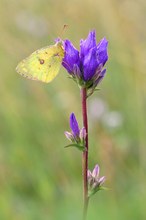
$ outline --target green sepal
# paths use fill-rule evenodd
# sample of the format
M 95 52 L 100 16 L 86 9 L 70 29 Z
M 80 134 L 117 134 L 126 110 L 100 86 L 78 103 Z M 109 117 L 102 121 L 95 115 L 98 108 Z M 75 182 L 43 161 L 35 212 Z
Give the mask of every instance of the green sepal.
M 95 88 L 97 89 L 94 89 L 94 91 L 98 91 L 102 89 L 99 88 Z
M 108 188 L 100 186 L 101 187 L 98 187 L 94 189 L 88 190 L 88 196 L 89 198 L 95 194 L 97 192 L 101 190 L 110 190 Z
M 75 144 L 70 144 L 66 146 L 65 147 L 65 148 L 70 147 L 75 147 L 79 149 L 81 151 L 85 151 L 86 149 L 83 145 Z
M 87 95 L 87 98 L 91 96 L 95 91 L 99 91 L 101 89 L 95 88 L 91 89 L 90 89 Z
M 100 188 L 96 189 L 88 190 L 88 196 L 89 198 L 95 194 L 96 192 L 100 191 Z
M 102 187 L 101 185 L 100 190 L 110 190 L 110 189 L 106 187 Z

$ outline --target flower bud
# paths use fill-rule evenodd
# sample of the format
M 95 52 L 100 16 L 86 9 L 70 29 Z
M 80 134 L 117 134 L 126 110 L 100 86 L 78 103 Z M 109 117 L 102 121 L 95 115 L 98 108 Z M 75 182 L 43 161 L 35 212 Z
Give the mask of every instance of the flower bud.
M 74 114 L 73 112 L 70 116 L 70 127 L 72 131 L 72 133 L 75 138 L 79 138 L 80 131 L 78 123 Z
M 80 131 L 80 139 L 84 141 L 86 137 L 86 129 L 83 127 Z
M 64 132 L 64 133 L 67 139 L 71 141 L 72 143 L 74 141 L 74 137 L 73 134 L 67 131 Z
M 95 166 L 92 172 L 89 169 L 87 174 L 88 182 L 88 195 L 89 197 L 94 194 L 98 191 L 102 189 L 101 187 L 102 185 L 105 181 L 105 176 L 103 176 L 99 178 L 99 176 L 100 168 L 98 164 L 96 165 Z

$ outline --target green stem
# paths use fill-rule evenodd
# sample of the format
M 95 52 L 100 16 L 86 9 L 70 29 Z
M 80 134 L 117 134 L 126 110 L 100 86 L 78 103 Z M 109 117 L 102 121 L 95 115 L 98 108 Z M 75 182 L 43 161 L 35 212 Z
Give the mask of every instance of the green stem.
M 88 181 L 87 177 L 88 165 L 88 126 L 87 109 L 87 89 L 85 88 L 81 88 L 81 92 L 82 108 L 83 124 L 83 125 L 86 130 L 86 136 L 85 143 L 86 151 L 83 152 L 82 159 L 82 167 L 83 183 L 83 200 L 84 204 L 83 211 L 83 220 L 86 220 L 88 207 L 88 199 L 89 201 L 88 194 Z

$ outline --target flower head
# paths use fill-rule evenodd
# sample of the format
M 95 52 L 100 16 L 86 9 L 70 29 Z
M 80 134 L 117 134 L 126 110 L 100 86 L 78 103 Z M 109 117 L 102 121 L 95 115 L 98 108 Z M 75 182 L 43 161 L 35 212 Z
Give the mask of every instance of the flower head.
M 95 31 L 91 31 L 86 39 L 80 41 L 80 51 L 77 50 L 69 40 L 65 40 L 64 43 L 65 55 L 62 64 L 73 78 L 80 86 L 84 86 L 89 89 L 95 89 L 95 88 L 103 78 L 105 74 L 106 70 L 107 69 L 103 69 L 103 68 L 105 64 L 108 59 L 107 48 L 108 43 L 105 37 L 97 44 L 96 41 L 96 35 Z
M 89 169 L 87 174 L 88 178 L 88 192 L 89 196 L 93 195 L 94 194 L 98 191 L 102 189 L 102 186 L 105 181 L 105 176 L 99 177 L 100 168 L 98 164 L 96 165 L 95 166 L 92 172 Z

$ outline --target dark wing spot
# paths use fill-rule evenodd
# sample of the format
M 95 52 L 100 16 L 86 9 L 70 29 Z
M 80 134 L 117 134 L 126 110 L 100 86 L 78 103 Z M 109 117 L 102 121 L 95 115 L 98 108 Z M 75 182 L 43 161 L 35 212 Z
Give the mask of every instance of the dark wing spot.
M 45 54 L 48 54 L 46 51 Z
M 44 62 L 44 59 L 39 59 L 40 64 L 44 64 L 45 60 Z
M 51 68 L 51 65 L 49 65 L 49 68 Z
M 57 53 L 53 55 L 54 57 L 59 56 L 59 53 Z

